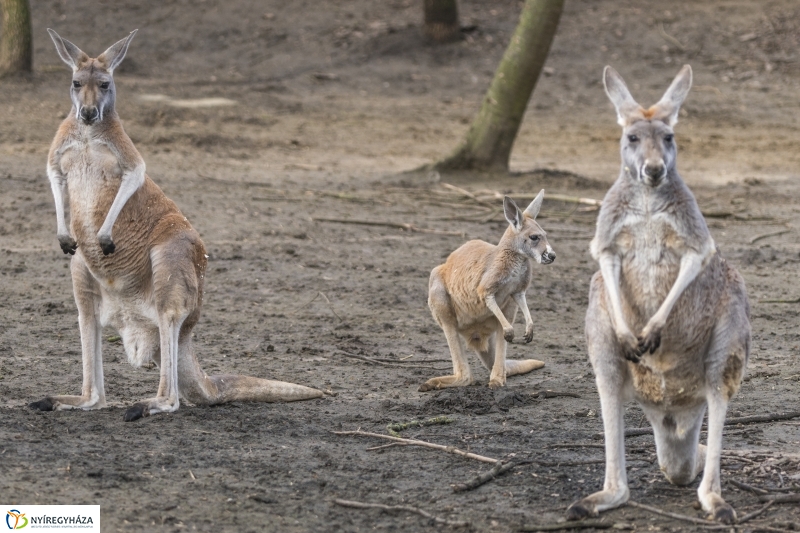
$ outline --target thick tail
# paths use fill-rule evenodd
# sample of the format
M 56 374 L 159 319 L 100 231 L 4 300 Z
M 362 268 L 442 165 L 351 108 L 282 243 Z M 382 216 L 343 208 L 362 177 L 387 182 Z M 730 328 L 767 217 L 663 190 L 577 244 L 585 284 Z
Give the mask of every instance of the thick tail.
M 533 359 L 526 359 L 524 360 L 506 360 L 505 364 L 506 366 L 506 375 L 509 376 L 523 374 L 544 367 L 545 363 L 541 361 Z
M 323 393 L 316 389 L 291 383 L 240 375 L 220 375 L 208 376 L 201 368 L 191 350 L 190 343 L 186 343 L 183 352 L 179 354 L 179 389 L 181 396 L 190 402 L 199 405 L 212 405 L 235 401 L 266 402 L 287 402 L 311 399 L 322 397 Z
M 215 375 L 208 378 L 216 387 L 218 393 L 217 398 L 219 402 L 242 401 L 275 402 L 286 402 L 304 400 L 322 397 L 323 393 L 319 390 L 301 385 L 285 382 L 239 375 Z

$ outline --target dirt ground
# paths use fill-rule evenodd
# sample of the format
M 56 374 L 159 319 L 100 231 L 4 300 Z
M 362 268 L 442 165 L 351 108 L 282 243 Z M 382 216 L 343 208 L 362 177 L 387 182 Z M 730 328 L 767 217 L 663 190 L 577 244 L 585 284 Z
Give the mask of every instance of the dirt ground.
M 421 42 L 421 2 L 142 0 L 134 2 L 57 0 L 34 3 L 35 73 L 28 78 L 0 80 L 0 485 L 0 502 L 36 504 L 101 504 L 103 531 L 456 531 L 412 513 L 346 509 L 333 503 L 334 498 L 416 507 L 448 520 L 467 521 L 473 531 L 505 532 L 560 520 L 568 503 L 601 487 L 604 473 L 599 403 L 582 333 L 589 278 L 597 267 L 587 251 L 597 212 L 546 199 L 541 222 L 559 258 L 551 266 L 537 266 L 528 299 L 536 324 L 534 343 L 510 345 L 511 358 L 539 357 L 547 365 L 493 393 L 486 386 L 489 374 L 472 358 L 479 382 L 470 388 L 418 393 L 420 383 L 449 369 L 447 343 L 426 308 L 428 272 L 468 238 L 497 242 L 505 227 L 494 190 L 527 201 L 539 190 L 600 200 L 618 172 L 618 126 L 601 84 L 602 65 L 614 64 L 642 102 L 653 103 L 683 63 L 693 64 L 696 82 L 678 124 L 679 168 L 695 192 L 721 251 L 745 276 L 752 304 L 753 350 L 743 389 L 730 406 L 729 417 L 797 410 L 800 381 L 797 274 L 800 263 L 800 112 L 800 10 L 794 0 L 678 2 L 568 0 L 545 74 L 536 90 L 512 157 L 513 174 L 440 176 L 398 174 L 446 155 L 465 133 L 517 20 L 519 2 L 461 0 L 461 24 L 473 27 L 460 43 L 434 48 Z M 119 115 L 148 165 L 148 173 L 181 208 L 205 240 L 210 256 L 204 314 L 195 331 L 200 360 L 208 373 L 232 372 L 297 382 L 331 392 L 322 399 L 292 404 L 233 404 L 210 408 L 183 404 L 177 413 L 123 423 L 124 407 L 155 393 L 158 370 L 131 368 L 112 330 L 105 332 L 104 369 L 111 408 L 95 412 L 35 412 L 24 406 L 50 393 L 77 393 L 81 383 L 80 344 L 67 261 L 56 241 L 53 202 L 44 169 L 49 142 L 69 108 L 69 74 L 46 35 L 49 26 L 94 56 L 135 28 L 140 29 L 117 76 Z M 723 460 L 723 494 L 742 516 L 763 504 L 733 481 L 769 488 L 798 489 L 800 430 L 797 420 L 726 427 L 724 448 L 749 451 L 747 462 L 730 455 Z M 473 491 L 455 494 L 450 486 L 488 470 L 488 465 L 425 448 L 397 447 L 368 451 L 382 441 L 332 434 L 341 429 L 387 433 L 386 424 L 447 415 L 453 423 L 404 430 L 403 435 L 526 464 Z M 651 435 L 627 439 L 632 500 L 697 518 L 695 487 L 673 488 L 659 472 Z M 628 506 L 603 514 L 604 521 L 640 531 L 679 531 L 698 527 Z M 780 504 L 749 523 L 786 530 L 800 528 L 797 504 Z M 404 224 L 436 232 L 407 231 L 398 227 L 319 221 L 313 217 Z M 641 409 L 631 403 L 625 416 L 629 427 L 642 425 Z M 541 397 L 546 389 L 578 396 Z

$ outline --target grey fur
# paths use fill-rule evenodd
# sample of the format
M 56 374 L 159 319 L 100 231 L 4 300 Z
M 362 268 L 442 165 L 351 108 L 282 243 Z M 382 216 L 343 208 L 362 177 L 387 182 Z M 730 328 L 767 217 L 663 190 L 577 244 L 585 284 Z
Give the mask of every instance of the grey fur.
M 590 252 L 602 268 L 592 277 L 586 321 L 587 344 L 600 395 L 606 442 L 606 477 L 603 490 L 571 504 L 567 517 L 576 519 L 624 504 L 628 499 L 624 449 L 624 401 L 636 399 L 654 428 L 659 464 L 669 481 L 679 485 L 690 484 L 701 470 L 704 475 L 697 492 L 702 507 L 716 520 L 729 523 L 735 520 L 735 512 L 721 497 L 719 465 L 723 425 L 728 401 L 737 392 L 746 367 L 750 344 L 749 306 L 744 283 L 738 272 L 720 257 L 694 197 L 677 172 L 672 126 L 691 85 L 691 67 L 685 65 L 659 103 L 646 110 L 634 101 L 618 73 L 606 66 L 604 84 L 623 127 L 621 145 L 622 169 L 603 202 Z M 699 445 L 700 425 L 708 405 L 708 447 Z

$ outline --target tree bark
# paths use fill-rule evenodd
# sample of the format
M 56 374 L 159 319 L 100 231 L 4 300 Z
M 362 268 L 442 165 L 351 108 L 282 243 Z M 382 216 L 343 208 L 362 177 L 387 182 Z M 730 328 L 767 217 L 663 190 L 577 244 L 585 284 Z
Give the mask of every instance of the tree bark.
M 480 169 L 489 170 L 508 170 L 510 153 L 529 100 L 545 62 L 561 16 L 564 0 L 526 0 L 517 26 L 483 101 L 480 111 L 472 123 L 465 140 L 453 154 L 435 164 L 433 168 L 439 171 Z
M 443 43 L 455 41 L 461 39 L 460 27 L 456 0 L 424 0 L 424 21 L 423 32 L 426 38 L 437 43 Z
M 0 0 L 0 77 L 10 74 L 32 71 L 33 44 L 32 37 L 32 27 L 29 0 Z

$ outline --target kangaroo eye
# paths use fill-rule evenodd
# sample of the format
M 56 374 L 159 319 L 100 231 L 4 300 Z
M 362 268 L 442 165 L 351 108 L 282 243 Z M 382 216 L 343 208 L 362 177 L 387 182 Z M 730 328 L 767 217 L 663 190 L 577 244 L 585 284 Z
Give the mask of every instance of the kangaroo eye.
M 73 80 L 72 84 L 74 88 L 79 88 L 81 87 L 81 83 L 79 81 L 75 80 Z
M 628 141 L 631 143 L 635 143 L 639 141 L 639 137 L 636 135 L 628 135 Z
M 104 90 L 108 89 L 110 84 L 108 83 L 110 82 L 103 82 L 100 84 L 100 88 Z
M 540 238 L 538 235 L 531 235 L 530 237 L 531 241 L 535 243 L 539 242 Z
M 664 140 L 666 143 L 670 143 L 673 141 L 674 137 L 674 135 L 672 134 L 668 134 L 664 136 Z

